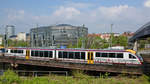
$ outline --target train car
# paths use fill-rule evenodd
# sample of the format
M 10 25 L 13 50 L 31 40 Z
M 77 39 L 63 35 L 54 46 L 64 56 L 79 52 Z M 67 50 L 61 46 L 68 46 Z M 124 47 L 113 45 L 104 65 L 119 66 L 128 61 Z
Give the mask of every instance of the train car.
M 6 56 L 16 56 L 21 57 L 25 59 L 29 59 L 44 60 L 49 61 L 50 59 L 53 60 L 57 60 L 63 62 L 73 63 L 90 64 L 107 64 L 111 65 L 116 64 L 122 64 L 127 66 L 132 65 L 139 66 L 137 65 L 142 65 L 143 60 L 141 56 L 134 51 L 132 50 L 104 50 L 86 49 L 56 49 L 32 48 L 9 48 Z
M 31 59 L 44 60 L 55 59 L 55 49 L 45 49 L 37 48 L 39 49 L 35 48 L 31 48 L 30 50 L 29 48 L 30 53 L 29 56 Z
M 35 48 L 8 48 L 7 51 L 6 56 L 17 56 L 18 58 L 31 59 L 41 60 L 46 59 L 54 59 L 55 58 L 54 54 L 55 56 L 54 52 L 55 54 L 55 49 L 49 49 Z
M 94 64 L 110 64 L 108 65 L 118 64 L 129 65 L 133 65 L 137 66 L 138 65 L 142 65 L 143 60 L 141 56 L 135 53 L 135 51 L 129 50 L 102 50 L 86 49 L 57 49 L 56 52 L 56 58 L 59 60 L 61 60 L 65 62 L 79 63 Z
M 26 54 L 26 48 L 7 48 L 5 55 L 8 56 L 15 56 L 24 58 Z
M 129 65 L 142 65 L 143 60 L 141 56 L 130 51 L 126 50 L 101 50 L 97 51 L 97 49 L 94 53 L 93 51 L 93 55 L 90 56 L 93 56 L 94 60 L 94 63 L 97 64 L 123 64 L 128 66 Z
M 86 58 L 87 60 L 86 54 L 87 54 L 86 50 L 76 49 L 56 49 L 56 59 L 59 60 L 63 60 L 61 61 L 66 62 L 79 63 L 87 63 L 87 62 Z

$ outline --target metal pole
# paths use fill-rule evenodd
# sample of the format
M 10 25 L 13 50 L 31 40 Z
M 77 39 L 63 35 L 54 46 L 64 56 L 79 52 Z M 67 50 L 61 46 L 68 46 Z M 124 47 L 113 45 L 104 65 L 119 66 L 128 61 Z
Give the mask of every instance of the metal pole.
M 82 48 L 85 48 L 85 41 L 83 33 L 83 28 L 82 31 L 82 39 L 83 37 L 82 42 Z M 84 29 L 84 25 L 83 23 L 83 27 Z
M 113 24 L 111 24 L 111 28 L 110 39 L 110 44 L 109 46 L 111 49 L 112 45 L 112 30 Z
M 36 43 L 36 47 L 38 47 L 39 43 L 39 41 L 38 37 L 39 39 L 38 34 L 38 24 L 35 26 L 37 26 L 36 30 L 37 38 L 35 39 L 37 39 Z
M 4 48 L 6 49 L 8 46 L 8 32 L 7 28 L 5 28 L 4 41 Z M 7 26 L 6 25 L 6 27 L 7 27 Z

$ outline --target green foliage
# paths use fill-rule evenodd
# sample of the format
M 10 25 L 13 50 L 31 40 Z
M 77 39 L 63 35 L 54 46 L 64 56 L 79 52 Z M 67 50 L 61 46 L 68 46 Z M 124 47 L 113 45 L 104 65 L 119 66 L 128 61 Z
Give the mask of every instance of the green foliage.
M 29 42 L 25 41 L 20 41 L 14 40 L 14 41 L 9 39 L 8 42 L 8 47 L 28 47 L 29 46 Z
M 100 73 L 100 78 L 109 78 L 107 77 L 111 74 L 107 72 L 104 74 L 104 75 Z
M 128 38 L 125 36 L 119 35 L 121 36 L 116 37 L 112 36 L 112 45 L 117 45 L 126 47 L 128 44 L 128 40 L 127 42 Z
M 0 83 L 3 84 L 10 84 L 15 83 L 19 84 L 21 81 L 18 75 L 12 71 L 10 70 L 6 70 L 8 71 L 4 72 L 4 75 L 0 77 L 0 81 L 1 79 Z
M 54 75 L 38 77 L 18 77 L 18 75 L 12 71 L 10 70 L 9 70 L 5 72 L 3 76 L 0 76 L 0 84 L 150 84 L 150 77 L 145 75 L 143 75 L 139 77 L 129 78 L 126 76 L 112 77 L 108 77 L 109 73 L 103 74 L 105 75 L 101 74 L 100 73 L 100 77 L 96 78 L 91 76 L 89 76 L 83 73 L 83 71 L 77 71 L 79 70 L 73 71 L 73 76 L 58 76 Z
M 89 37 L 80 38 L 78 39 L 78 43 L 76 45 L 72 45 L 70 42 L 70 46 L 69 44 L 68 48 L 80 48 L 83 46 L 85 47 L 83 48 L 90 49 L 102 49 L 110 47 L 109 46 L 110 41 L 111 39 L 105 40 L 107 39 L 102 39 L 101 37 L 97 36 L 87 36 Z M 128 41 L 127 37 L 123 36 L 120 36 L 116 37 L 112 35 L 112 42 L 112 46 L 116 46 L 117 45 L 126 47 L 128 44 L 128 42 L 127 39 Z

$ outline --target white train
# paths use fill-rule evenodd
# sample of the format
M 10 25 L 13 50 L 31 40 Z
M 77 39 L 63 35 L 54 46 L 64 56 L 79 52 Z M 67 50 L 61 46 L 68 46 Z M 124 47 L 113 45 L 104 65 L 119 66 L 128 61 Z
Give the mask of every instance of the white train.
M 111 65 L 116 64 L 131 65 L 135 65 L 137 66 L 142 65 L 143 61 L 142 57 L 135 52 L 136 51 L 130 50 L 104 50 L 86 49 L 51 49 L 33 48 L 8 48 L 6 54 L 5 52 L 5 56 L 15 56 L 19 58 L 37 60 L 42 60 L 46 61 L 55 60 L 63 62 L 79 63 L 90 64 L 107 64 Z

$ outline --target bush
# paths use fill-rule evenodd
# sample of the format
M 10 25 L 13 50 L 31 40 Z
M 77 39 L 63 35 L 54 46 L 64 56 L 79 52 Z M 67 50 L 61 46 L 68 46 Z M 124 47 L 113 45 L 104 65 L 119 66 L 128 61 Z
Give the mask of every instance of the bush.
M 10 70 L 7 70 L 6 73 L 5 71 L 3 76 L 1 76 L 0 80 L 0 84 L 14 84 L 12 83 L 16 84 L 20 84 L 20 80 L 21 81 L 18 75 L 14 72 Z
M 100 77 L 98 78 L 97 78 L 84 74 L 84 72 L 79 70 L 73 71 L 73 76 L 60 76 L 54 75 L 38 77 L 23 77 L 23 78 L 18 76 L 17 74 L 10 70 L 7 70 L 4 74 L 4 75 L 0 77 L 0 84 L 150 84 L 150 77 L 145 75 L 139 76 L 141 77 L 130 78 L 127 76 L 110 77 L 108 77 L 109 73 L 103 74 L 105 75 L 101 74 L 100 73 Z

